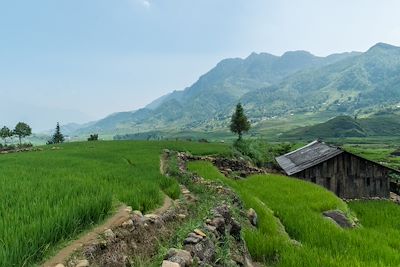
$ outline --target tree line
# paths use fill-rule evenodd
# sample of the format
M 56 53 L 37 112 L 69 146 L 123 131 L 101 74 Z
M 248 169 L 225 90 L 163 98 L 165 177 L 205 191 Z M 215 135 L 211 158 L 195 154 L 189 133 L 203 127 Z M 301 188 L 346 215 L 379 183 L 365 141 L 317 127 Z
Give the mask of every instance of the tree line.
M 30 126 L 26 123 L 22 122 L 18 122 L 14 129 L 12 130 L 6 126 L 5 126 L 0 129 L 0 138 L 2 138 L 5 146 L 7 145 L 7 139 L 11 139 L 14 135 L 18 137 L 20 146 L 22 145 L 22 139 L 32 134 L 32 130 Z

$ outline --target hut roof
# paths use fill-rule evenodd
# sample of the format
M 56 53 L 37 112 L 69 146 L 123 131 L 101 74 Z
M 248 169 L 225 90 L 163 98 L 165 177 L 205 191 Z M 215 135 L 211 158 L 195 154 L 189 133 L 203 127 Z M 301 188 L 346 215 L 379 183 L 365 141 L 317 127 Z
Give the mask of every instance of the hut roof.
M 317 140 L 310 143 L 305 146 L 284 155 L 277 157 L 276 160 L 283 170 L 285 171 L 287 175 L 292 175 L 299 172 L 316 165 L 327 160 L 336 156 L 344 152 L 341 148 L 330 146 L 323 142 Z

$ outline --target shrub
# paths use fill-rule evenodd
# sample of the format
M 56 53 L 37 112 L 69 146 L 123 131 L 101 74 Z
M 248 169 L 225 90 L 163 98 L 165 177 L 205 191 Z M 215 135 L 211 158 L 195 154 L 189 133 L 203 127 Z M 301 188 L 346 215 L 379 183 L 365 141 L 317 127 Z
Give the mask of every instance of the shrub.
M 97 141 L 98 139 L 98 134 L 91 134 L 89 138 L 86 140 L 91 141 Z
M 275 161 L 275 157 L 282 155 L 290 151 L 292 147 L 292 145 L 288 143 L 275 144 L 271 144 L 261 139 L 254 140 L 238 140 L 234 143 L 233 148 L 233 157 L 243 157 L 251 161 L 259 167 L 275 167 L 276 163 Z

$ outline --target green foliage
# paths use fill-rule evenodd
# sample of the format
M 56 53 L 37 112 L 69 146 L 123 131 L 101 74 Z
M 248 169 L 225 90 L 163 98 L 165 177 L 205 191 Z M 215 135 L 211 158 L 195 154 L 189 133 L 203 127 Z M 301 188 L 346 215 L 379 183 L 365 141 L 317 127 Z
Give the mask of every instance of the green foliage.
M 98 141 L 98 134 L 91 134 L 87 140 L 90 141 Z
M 271 167 L 275 165 L 275 157 L 288 153 L 291 149 L 291 144 L 287 143 L 272 144 L 262 139 L 251 139 L 247 140 L 239 140 L 234 143 L 233 148 L 233 155 L 238 158 L 240 157 L 244 157 L 251 161 L 256 165 L 260 167 Z
M 13 133 L 8 127 L 4 126 L 4 127 L 0 129 L 0 138 L 2 138 L 4 142 L 4 146 L 6 146 L 6 144 L 7 138 L 8 138 L 12 137 Z
M 173 179 L 162 176 L 159 168 L 161 151 L 165 148 L 201 154 L 215 153 L 228 151 L 229 147 L 221 144 L 205 144 L 185 142 L 133 142 L 120 141 L 116 142 L 89 142 L 60 144 L 56 150 L 43 146 L 44 151 L 8 154 L 0 157 L 1 170 L 0 175 L 0 266 L 30 266 L 39 261 L 61 242 L 74 237 L 86 229 L 99 222 L 111 212 L 113 206 L 121 202 L 144 212 L 149 211 L 159 206 L 163 201 L 163 192 L 173 198 L 178 197 L 180 192 L 177 182 Z
M 65 139 L 61 131 L 60 126 L 58 121 L 57 123 L 54 134 L 53 133 L 52 139 L 47 142 L 47 144 L 56 144 L 63 143 Z
M 32 134 L 32 130 L 30 126 L 27 124 L 23 122 L 19 122 L 15 127 L 13 133 L 18 136 L 20 145 L 22 144 L 22 138 L 29 136 Z
M 357 201 L 349 203 L 349 207 L 331 192 L 314 184 L 292 178 L 276 175 L 257 175 L 238 181 L 225 178 L 212 164 L 204 162 L 189 163 L 189 169 L 196 172 L 205 178 L 221 181 L 230 186 L 240 195 L 246 206 L 254 208 L 259 216 L 259 224 L 257 230 L 245 229 L 245 239 L 250 252 L 255 259 L 263 262 L 268 265 L 282 266 L 398 266 L 400 262 L 400 227 L 399 222 L 400 206 L 388 201 Z M 356 214 L 362 226 L 351 230 L 344 230 L 322 216 L 322 211 L 338 209 L 352 217 Z M 296 239 L 302 245 L 296 245 L 290 239 Z
M 236 107 L 236 109 L 231 119 L 230 129 L 233 133 L 238 134 L 238 140 L 242 140 L 242 134 L 249 131 L 250 127 L 250 123 L 244 113 L 244 111 L 242 106 L 239 102 Z

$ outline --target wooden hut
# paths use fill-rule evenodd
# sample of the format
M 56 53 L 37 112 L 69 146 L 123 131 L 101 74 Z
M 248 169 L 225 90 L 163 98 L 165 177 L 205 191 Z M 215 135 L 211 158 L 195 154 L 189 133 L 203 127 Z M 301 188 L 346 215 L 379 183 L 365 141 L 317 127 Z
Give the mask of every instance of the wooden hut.
M 389 173 L 397 171 L 367 159 L 361 157 L 346 151 L 338 147 L 332 146 L 320 141 L 315 141 L 307 145 L 296 150 L 276 158 L 277 162 L 288 176 L 291 176 L 318 184 L 332 191 L 339 197 L 348 199 L 378 197 L 389 198 L 390 192 L 390 180 Z

